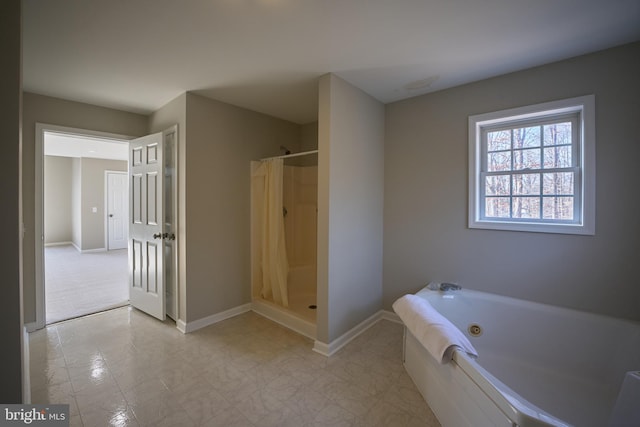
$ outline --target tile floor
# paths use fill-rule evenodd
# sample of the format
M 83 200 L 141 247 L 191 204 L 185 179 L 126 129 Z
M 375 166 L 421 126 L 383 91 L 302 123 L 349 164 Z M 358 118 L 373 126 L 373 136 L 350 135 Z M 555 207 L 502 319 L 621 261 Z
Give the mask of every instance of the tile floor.
M 128 304 L 128 270 L 127 249 L 102 252 L 81 253 L 71 245 L 51 246 L 45 248 L 45 272 L 46 320 L 47 324 L 88 314 Z
M 56 324 L 30 334 L 32 397 L 34 403 L 70 403 L 71 426 L 372 426 L 408 426 L 437 427 L 439 423 L 404 370 L 401 360 L 402 325 L 387 321 L 380 321 L 332 357 L 327 358 L 312 351 L 312 341 L 252 312 L 246 313 L 186 335 L 179 332 L 171 322 L 159 322 L 129 306 Z

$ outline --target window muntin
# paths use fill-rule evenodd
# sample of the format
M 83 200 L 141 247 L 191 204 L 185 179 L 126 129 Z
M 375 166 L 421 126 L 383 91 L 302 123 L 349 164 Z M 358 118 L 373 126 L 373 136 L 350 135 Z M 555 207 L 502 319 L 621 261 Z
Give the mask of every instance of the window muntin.
M 481 132 L 482 153 L 480 179 L 481 183 L 480 208 L 482 220 L 498 219 L 516 221 L 556 222 L 577 223 L 580 201 L 580 194 L 576 177 L 580 173 L 577 161 L 579 157 L 579 115 L 574 113 L 569 115 L 555 116 L 528 121 L 505 122 L 495 126 L 482 127 Z
M 593 95 L 581 97 L 472 116 L 469 117 L 469 227 L 521 231 L 530 231 L 575 234 L 595 234 L 595 104 Z

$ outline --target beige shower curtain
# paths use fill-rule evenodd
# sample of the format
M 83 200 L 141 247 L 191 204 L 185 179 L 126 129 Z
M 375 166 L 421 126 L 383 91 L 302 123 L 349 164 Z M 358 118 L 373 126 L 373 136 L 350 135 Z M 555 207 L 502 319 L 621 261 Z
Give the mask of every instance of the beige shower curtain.
M 269 159 L 262 162 L 254 172 L 252 181 L 253 189 L 253 209 L 261 209 L 261 218 L 258 235 L 260 242 L 260 264 L 262 276 L 262 285 L 260 291 L 261 297 L 271 299 L 276 303 L 288 308 L 287 278 L 289 269 L 285 244 L 283 205 L 283 159 Z

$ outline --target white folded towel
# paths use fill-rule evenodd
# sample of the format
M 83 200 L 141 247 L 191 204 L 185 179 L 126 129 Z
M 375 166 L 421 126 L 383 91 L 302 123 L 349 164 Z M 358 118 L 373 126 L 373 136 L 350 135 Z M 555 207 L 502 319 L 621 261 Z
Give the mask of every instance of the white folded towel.
M 393 308 L 408 329 L 437 361 L 442 364 L 448 363 L 452 358 L 454 346 L 459 347 L 473 357 L 477 357 L 477 352 L 467 338 L 459 329 L 432 307 L 428 301 L 418 296 L 409 294 L 400 298 L 393 304 Z

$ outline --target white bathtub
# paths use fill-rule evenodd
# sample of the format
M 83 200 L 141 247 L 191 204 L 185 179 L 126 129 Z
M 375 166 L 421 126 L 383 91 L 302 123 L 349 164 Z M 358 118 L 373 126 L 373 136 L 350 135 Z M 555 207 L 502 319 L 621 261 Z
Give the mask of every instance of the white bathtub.
M 406 369 L 444 427 L 479 426 L 556 426 L 603 427 L 608 425 L 626 372 L 640 370 L 640 324 L 633 322 L 468 290 L 442 292 L 425 289 L 417 292 L 468 336 L 480 356 L 474 360 L 462 352 L 455 352 L 453 362 L 440 365 L 405 328 L 404 360 Z M 479 325 L 482 331 L 479 337 L 472 337 L 467 329 L 472 325 Z M 640 396 L 633 395 L 631 401 L 640 403 Z

